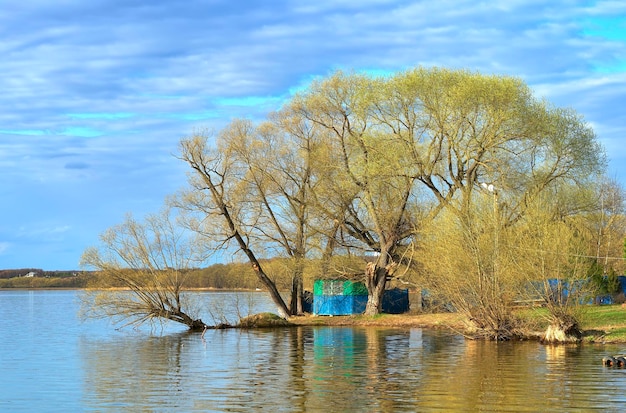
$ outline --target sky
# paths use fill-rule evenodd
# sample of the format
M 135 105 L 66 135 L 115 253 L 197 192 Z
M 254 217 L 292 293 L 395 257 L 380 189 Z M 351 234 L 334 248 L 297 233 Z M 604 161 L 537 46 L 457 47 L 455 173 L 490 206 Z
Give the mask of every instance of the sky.
M 545 98 L 556 106 L 573 108 L 592 126 L 609 157 L 608 175 L 626 187 L 626 11 L 626 1 L 524 0 L 465 1 L 341 0 L 157 0 L 0 0 L 0 269 L 39 268 L 49 271 L 79 269 L 80 256 L 87 247 L 98 245 L 100 233 L 122 222 L 128 212 L 139 218 L 160 209 L 166 196 L 185 186 L 187 168 L 176 156 L 180 139 L 201 130 L 218 131 L 234 118 L 260 120 L 314 80 L 338 70 L 387 74 L 419 66 L 457 68 L 524 79 L 538 98 Z

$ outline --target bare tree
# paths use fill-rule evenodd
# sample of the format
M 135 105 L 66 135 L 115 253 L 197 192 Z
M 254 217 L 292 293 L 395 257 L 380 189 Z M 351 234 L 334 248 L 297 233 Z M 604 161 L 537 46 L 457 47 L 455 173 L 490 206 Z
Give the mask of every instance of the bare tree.
M 528 209 L 525 217 L 516 225 L 515 238 L 515 253 L 510 257 L 512 265 L 511 272 L 524 282 L 518 296 L 523 299 L 538 299 L 548 311 L 539 311 L 540 315 L 547 318 L 549 325 L 544 335 L 544 340 L 548 342 L 563 342 L 580 340 L 581 334 L 580 326 L 585 306 L 592 302 L 598 291 L 589 278 L 589 269 L 592 259 L 588 254 L 592 239 L 584 228 L 587 213 L 582 211 L 587 203 L 586 198 L 580 196 L 559 198 L 553 191 L 537 199 L 534 206 Z M 568 207 L 560 205 L 567 202 Z M 569 209 L 569 214 L 562 213 Z
M 594 208 L 587 215 L 587 230 L 592 237 L 595 246 L 594 251 L 590 251 L 590 255 L 595 255 L 597 261 L 603 268 L 605 272 L 614 271 L 624 271 L 624 265 L 621 250 L 626 233 L 626 219 L 624 206 L 625 198 L 624 189 L 614 180 L 600 178 L 596 185 L 592 186 L 591 194 Z
M 293 260 L 293 266 L 290 307 L 290 315 L 302 314 L 303 278 L 304 260 L 310 256 L 314 238 L 318 235 L 311 223 L 311 195 L 315 185 L 316 169 L 314 162 L 315 153 L 320 145 L 313 126 L 286 109 L 270 115 L 270 119 L 255 128 L 249 121 L 236 120 L 222 132 L 221 140 L 227 142 L 224 149 L 225 155 L 238 160 L 244 167 L 245 173 L 240 180 L 240 192 L 243 196 L 239 203 L 245 202 L 255 211 L 254 220 L 249 220 L 245 226 L 246 236 L 256 239 L 256 245 L 262 244 L 264 249 L 271 249 L 276 256 L 285 256 Z
M 124 287 L 124 291 L 86 291 L 83 301 L 87 307 L 87 315 L 98 317 L 111 317 L 128 325 L 137 325 L 162 319 L 181 323 L 192 329 L 200 329 L 208 327 L 202 320 L 191 315 L 192 305 L 188 297 L 183 294 L 187 271 L 203 262 L 205 257 L 189 234 L 173 222 L 170 209 L 164 209 L 161 213 L 148 216 L 144 222 L 139 222 L 129 215 L 124 222 L 111 228 L 100 236 L 102 246 L 89 248 L 82 254 L 81 265 L 97 270 L 99 277 L 108 278 L 113 285 Z
M 290 258 L 292 275 L 291 294 L 287 315 L 302 314 L 303 279 L 305 260 L 322 254 L 322 244 L 328 233 L 337 229 L 336 224 L 320 217 L 316 210 L 318 185 L 327 165 L 327 151 L 318 126 L 308 121 L 288 105 L 279 111 L 271 114 L 266 122 L 256 125 L 246 120 L 234 120 L 217 135 L 215 147 L 209 148 L 206 135 L 182 141 L 182 159 L 189 163 L 196 173 L 191 182 L 191 190 L 179 198 L 178 206 L 199 217 L 188 226 L 203 234 L 202 216 L 218 215 L 228 224 L 219 233 L 206 234 L 207 238 L 223 246 L 234 240 L 255 268 L 260 266 L 258 259 L 265 254 L 274 257 Z M 333 253 L 333 248 L 325 248 L 326 257 Z M 273 274 L 266 274 L 269 281 Z M 265 274 L 268 268 L 261 268 Z M 283 305 L 277 301 L 279 308 Z
M 280 294 L 275 283 L 265 271 L 253 249 L 253 241 L 246 227 L 249 220 L 255 221 L 259 215 L 254 209 L 247 209 L 242 197 L 238 196 L 239 179 L 246 174 L 247 166 L 238 162 L 238 160 L 210 147 L 208 143 L 208 136 L 198 135 L 181 141 L 181 159 L 188 163 L 194 172 L 190 177 L 191 190 L 183 193 L 178 205 L 192 212 L 200 212 L 200 219 L 187 221 L 189 226 L 200 235 L 204 234 L 206 240 L 225 246 L 234 241 L 239 249 L 244 253 L 258 277 L 269 293 L 280 315 L 285 318 L 291 316 L 291 311 Z M 210 222 L 219 220 L 223 223 L 220 228 L 206 223 L 208 218 Z

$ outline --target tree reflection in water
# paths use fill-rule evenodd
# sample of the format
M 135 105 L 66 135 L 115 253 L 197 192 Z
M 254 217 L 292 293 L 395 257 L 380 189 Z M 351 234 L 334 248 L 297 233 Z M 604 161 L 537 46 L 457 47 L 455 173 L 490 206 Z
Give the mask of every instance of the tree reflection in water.
M 184 333 L 158 337 L 127 337 L 117 340 L 82 340 L 80 348 L 85 378 L 84 408 L 99 410 L 225 411 L 264 410 L 276 412 L 357 411 L 396 412 L 407 411 L 536 411 L 541 410 L 560 411 L 606 409 L 616 405 L 614 394 L 625 394 L 626 384 L 600 365 L 602 349 L 596 351 L 575 346 L 547 347 L 533 342 L 511 342 L 501 343 L 465 340 L 460 336 L 418 329 L 402 329 L 334 327 L 299 327 L 273 330 L 225 330 L 207 331 L 204 341 L 199 334 Z M 613 396 L 607 397 L 610 388 Z

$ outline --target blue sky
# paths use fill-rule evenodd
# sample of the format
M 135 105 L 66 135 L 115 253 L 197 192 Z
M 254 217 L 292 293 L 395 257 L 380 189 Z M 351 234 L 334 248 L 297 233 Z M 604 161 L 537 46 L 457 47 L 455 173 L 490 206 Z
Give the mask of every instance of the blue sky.
M 185 184 L 185 166 L 174 157 L 179 139 L 201 129 L 218 130 L 234 117 L 261 118 L 315 78 L 339 69 L 387 73 L 416 66 L 440 66 L 521 77 L 540 96 L 559 106 L 575 108 L 594 129 L 610 157 L 609 175 L 626 186 L 626 11 L 624 1 L 527 0 L 467 1 L 318 0 L 314 1 L 146 0 L 8 0 L 0 4 L 0 269 L 33 267 L 48 270 L 76 269 L 84 248 L 98 244 L 98 234 L 123 220 L 127 211 L 138 217 L 159 210 L 164 198 Z

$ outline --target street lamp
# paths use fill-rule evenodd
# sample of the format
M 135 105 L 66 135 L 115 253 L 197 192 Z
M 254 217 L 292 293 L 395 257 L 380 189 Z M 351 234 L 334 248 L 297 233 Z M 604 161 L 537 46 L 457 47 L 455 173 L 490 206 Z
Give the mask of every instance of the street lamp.
M 495 188 L 493 184 L 488 184 L 483 182 L 481 185 L 484 189 L 488 190 L 488 191 L 493 193 L 495 190 Z
M 493 272 L 493 277 L 495 283 L 497 275 L 499 245 L 499 221 L 498 198 L 498 192 L 493 184 L 488 184 L 483 182 L 479 185 L 484 189 L 493 195 L 493 213 L 494 233 Z
M 481 187 L 489 192 L 493 195 L 493 203 L 494 219 L 494 223 L 497 219 L 498 211 L 498 192 L 494 185 L 492 184 L 488 184 L 483 182 L 482 184 L 481 182 Z

